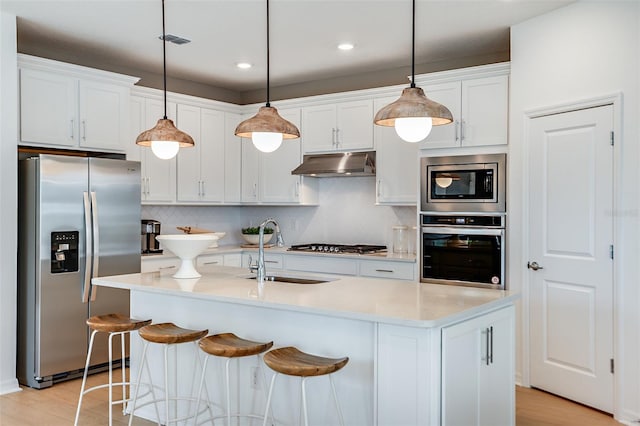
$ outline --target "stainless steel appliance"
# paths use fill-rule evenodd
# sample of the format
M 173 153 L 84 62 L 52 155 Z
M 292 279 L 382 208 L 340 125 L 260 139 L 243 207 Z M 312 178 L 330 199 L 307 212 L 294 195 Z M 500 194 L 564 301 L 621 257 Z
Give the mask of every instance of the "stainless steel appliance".
M 129 293 L 125 290 L 92 287 L 90 281 L 92 277 L 140 272 L 140 241 L 138 236 L 140 223 L 140 163 L 100 158 L 86 158 L 52 155 L 41 156 L 19 161 L 18 321 L 18 349 L 17 370 L 20 383 L 36 388 L 47 387 L 58 381 L 78 376 L 82 373 L 88 346 L 89 331 L 85 321 L 89 316 L 114 312 L 129 315 Z M 107 338 L 100 333 L 102 340 L 96 340 L 91 365 L 98 368 L 107 361 Z
M 420 258 L 421 282 L 461 285 L 499 289 L 505 289 L 505 215 L 426 215 L 421 215 L 421 253 Z
M 141 254 L 159 254 L 163 252 L 158 242 L 155 237 L 161 234 L 161 224 L 159 221 L 148 219 L 141 219 Z
M 423 157 L 420 162 L 421 166 L 420 172 L 421 178 L 420 187 L 421 211 L 426 212 L 505 212 L 506 206 L 506 154 L 488 154 L 486 155 L 435 157 Z
M 310 244 L 303 244 L 293 245 L 287 250 L 294 251 L 314 252 L 321 253 L 327 253 L 338 254 L 342 253 L 347 254 L 368 254 L 386 252 L 388 247 L 381 245 L 376 245 L 358 244 L 352 245 L 320 243 L 312 243 Z

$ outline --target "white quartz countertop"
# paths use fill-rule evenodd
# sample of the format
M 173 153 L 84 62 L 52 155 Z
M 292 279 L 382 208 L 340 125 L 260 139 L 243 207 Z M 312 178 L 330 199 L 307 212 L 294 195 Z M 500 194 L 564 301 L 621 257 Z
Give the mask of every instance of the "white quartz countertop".
M 261 290 L 255 279 L 247 279 L 247 269 L 219 266 L 207 266 L 199 269 L 203 277 L 196 279 L 173 279 L 171 275 L 153 272 L 93 278 L 94 285 L 128 289 L 134 291 L 163 293 L 187 300 L 193 298 L 299 312 L 304 312 L 376 322 L 418 327 L 436 327 L 455 322 L 510 304 L 518 298 L 519 294 L 506 291 L 477 288 L 419 283 L 400 280 L 358 277 L 354 276 L 329 276 L 334 281 L 318 284 L 298 284 L 275 282 L 266 282 Z M 281 275 L 316 277 L 320 275 L 308 273 L 303 274 L 282 272 Z
M 351 259 L 368 260 L 388 260 L 392 261 L 416 263 L 416 254 L 401 254 L 390 251 L 382 253 L 362 254 L 343 253 L 337 254 L 312 252 L 298 251 L 291 251 L 286 247 L 274 247 L 265 248 L 265 253 L 271 253 L 291 255 L 310 256 L 321 258 L 331 257 Z M 203 252 L 202 255 L 217 254 L 226 254 L 248 252 L 258 252 L 258 247 L 253 247 L 226 245 L 208 249 Z M 175 258 L 176 256 L 168 250 L 165 249 L 162 254 L 146 254 L 142 255 L 142 262 L 148 259 L 169 258 Z

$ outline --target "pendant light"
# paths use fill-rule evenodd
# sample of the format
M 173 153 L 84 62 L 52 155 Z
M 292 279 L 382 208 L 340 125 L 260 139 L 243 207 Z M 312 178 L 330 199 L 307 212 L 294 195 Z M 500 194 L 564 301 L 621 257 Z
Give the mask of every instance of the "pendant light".
M 145 147 L 151 147 L 152 152 L 160 159 L 170 159 L 176 156 L 180 148 L 194 147 L 195 143 L 192 137 L 176 128 L 172 120 L 167 118 L 167 102 L 166 49 L 165 18 L 165 13 L 164 0 L 162 0 L 162 31 L 163 53 L 163 82 L 164 86 L 163 90 L 164 98 L 164 115 L 153 128 L 142 132 L 136 139 L 136 144 Z
M 412 19 L 412 51 L 411 82 L 410 87 L 404 89 L 399 99 L 379 110 L 374 119 L 375 125 L 388 126 L 394 126 L 399 137 L 408 142 L 419 142 L 427 137 L 433 126 L 448 124 L 453 121 L 453 117 L 448 108 L 426 97 L 424 91 L 415 85 L 415 0 L 413 0 Z
M 274 152 L 281 144 L 283 139 L 294 139 L 300 137 L 300 133 L 297 127 L 292 123 L 286 120 L 279 115 L 276 108 L 270 106 L 270 83 L 269 79 L 270 75 L 269 24 L 269 0 L 266 0 L 267 34 L 267 92 L 266 106 L 260 108 L 256 115 L 240 123 L 235 130 L 235 135 L 240 137 L 251 138 L 254 145 L 257 149 L 263 152 Z

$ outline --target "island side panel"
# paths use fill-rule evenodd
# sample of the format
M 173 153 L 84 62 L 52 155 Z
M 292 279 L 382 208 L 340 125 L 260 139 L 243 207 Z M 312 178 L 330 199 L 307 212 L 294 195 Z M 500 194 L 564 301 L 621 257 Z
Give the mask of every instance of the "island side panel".
M 371 322 L 230 303 L 140 291 L 131 290 L 131 315 L 138 318 L 152 318 L 154 323 L 172 322 L 179 326 L 189 328 L 208 328 L 210 334 L 232 332 L 244 338 L 261 341 L 274 340 L 274 347 L 295 346 L 306 352 L 329 357 L 349 356 L 350 360 L 346 367 L 333 375 L 346 425 L 374 425 L 374 368 L 376 337 L 375 332 L 376 324 Z M 307 381 L 308 408 L 311 425 L 338 424 L 327 378 L 320 377 Z M 297 425 L 299 418 L 299 379 L 285 376 L 279 376 L 273 403 L 274 415 L 279 425 Z M 261 382 L 256 386 L 253 381 L 252 364 L 247 368 L 241 367 L 240 393 L 244 409 L 249 403 L 260 413 L 266 399 Z M 181 361 L 178 366 L 180 377 L 192 377 L 195 364 L 191 355 L 181 347 Z M 222 370 L 220 360 L 211 360 L 207 381 L 216 385 L 220 383 Z M 137 375 L 141 345 L 139 341 L 132 344 L 131 354 L 131 373 Z M 153 371 L 162 371 L 160 350 L 151 353 L 151 367 Z M 215 385 L 209 388 L 211 398 L 218 405 L 223 395 Z M 150 419 L 155 419 L 154 409 L 145 407 L 140 416 Z M 270 383 L 272 371 L 265 366 L 266 384 Z M 154 378 L 154 383 L 162 380 L 160 372 Z M 178 389 L 188 392 L 188 387 L 183 385 Z

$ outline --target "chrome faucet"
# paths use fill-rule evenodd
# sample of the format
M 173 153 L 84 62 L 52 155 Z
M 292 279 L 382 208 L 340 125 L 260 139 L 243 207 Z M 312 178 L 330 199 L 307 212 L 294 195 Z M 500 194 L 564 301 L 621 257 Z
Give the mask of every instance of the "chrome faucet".
M 278 247 L 284 247 L 284 241 L 278 224 L 273 218 L 269 218 L 260 224 L 259 229 L 259 239 L 258 256 L 256 272 L 256 278 L 259 284 L 263 284 L 266 274 L 264 258 L 264 229 L 268 223 L 272 223 L 275 227 L 276 237 L 276 243 Z

